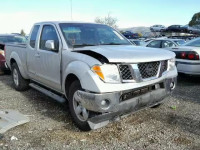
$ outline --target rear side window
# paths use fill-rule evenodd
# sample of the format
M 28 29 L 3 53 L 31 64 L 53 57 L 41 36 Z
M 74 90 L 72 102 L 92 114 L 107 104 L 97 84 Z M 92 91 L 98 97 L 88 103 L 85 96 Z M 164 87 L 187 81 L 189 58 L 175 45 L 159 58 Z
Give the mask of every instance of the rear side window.
M 35 48 L 36 40 L 39 29 L 40 26 L 39 25 L 35 25 L 32 31 L 32 33 L 30 39 L 30 46 L 33 48 Z
M 163 41 L 162 44 L 162 48 L 175 47 L 176 47 L 176 45 L 170 41 Z
M 156 41 L 158 40 L 154 41 L 153 41 L 149 43 L 147 47 L 160 48 L 161 46 L 161 41 Z

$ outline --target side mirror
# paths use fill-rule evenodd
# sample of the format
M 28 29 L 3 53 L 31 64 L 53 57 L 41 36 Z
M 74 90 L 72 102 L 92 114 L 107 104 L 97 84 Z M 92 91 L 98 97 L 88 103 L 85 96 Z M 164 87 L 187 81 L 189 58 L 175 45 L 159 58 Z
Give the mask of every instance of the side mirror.
M 54 40 L 47 40 L 45 44 L 45 47 L 50 50 L 56 51 L 55 48 Z

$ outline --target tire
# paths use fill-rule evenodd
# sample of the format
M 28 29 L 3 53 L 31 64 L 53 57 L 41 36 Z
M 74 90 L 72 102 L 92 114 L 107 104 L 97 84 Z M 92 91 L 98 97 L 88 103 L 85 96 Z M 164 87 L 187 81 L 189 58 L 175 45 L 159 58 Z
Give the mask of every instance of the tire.
M 77 80 L 75 80 L 71 85 L 69 89 L 69 108 L 72 119 L 75 124 L 80 130 L 85 131 L 90 131 L 91 129 L 87 121 L 87 120 L 89 117 L 89 111 L 87 110 L 82 106 L 80 102 L 76 102 L 78 101 L 74 99 L 76 98 L 74 98 L 77 91 L 82 89 L 79 81 Z M 88 117 L 87 119 L 83 117 L 82 119 L 81 114 L 81 113 L 79 114 L 76 113 L 75 109 L 79 107 L 79 106 L 82 108 L 80 108 L 83 113 L 84 108 L 86 110 L 85 111 L 88 113 Z
M 24 91 L 28 89 L 29 89 L 29 80 L 24 79 L 21 74 L 19 70 L 18 66 L 15 62 L 13 65 L 12 63 L 12 77 L 14 86 L 17 91 Z

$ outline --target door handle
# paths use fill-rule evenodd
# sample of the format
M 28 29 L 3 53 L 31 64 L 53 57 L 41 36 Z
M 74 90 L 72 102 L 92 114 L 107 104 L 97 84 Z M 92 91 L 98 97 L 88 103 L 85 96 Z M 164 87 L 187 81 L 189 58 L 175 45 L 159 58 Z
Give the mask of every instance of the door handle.
M 36 58 L 40 58 L 40 54 L 38 53 L 36 54 L 35 55 Z

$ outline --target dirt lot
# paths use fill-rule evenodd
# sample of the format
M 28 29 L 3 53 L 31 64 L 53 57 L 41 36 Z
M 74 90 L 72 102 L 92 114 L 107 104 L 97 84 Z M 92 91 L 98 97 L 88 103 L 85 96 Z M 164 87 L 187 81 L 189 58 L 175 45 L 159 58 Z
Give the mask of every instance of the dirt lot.
M 32 89 L 21 93 L 14 90 L 12 86 L 11 76 L 0 76 L 0 109 L 15 109 L 30 117 L 30 122 L 26 124 L 14 128 L 8 131 L 3 136 L 0 136 L 0 149 L 13 149 L 11 150 L 20 149 L 39 149 L 37 150 L 46 149 L 123 149 L 150 150 L 154 149 L 159 150 L 163 149 L 190 150 L 196 150 L 200 149 L 200 78 L 190 77 L 183 77 L 178 79 L 178 87 L 174 93 L 165 104 L 158 108 L 154 109 L 149 108 L 134 114 L 117 122 L 112 123 L 105 127 L 91 132 L 81 132 L 72 124 L 67 108 L 55 102 L 51 99 L 40 93 Z M 18 140 L 11 140 L 11 136 L 15 136 Z

